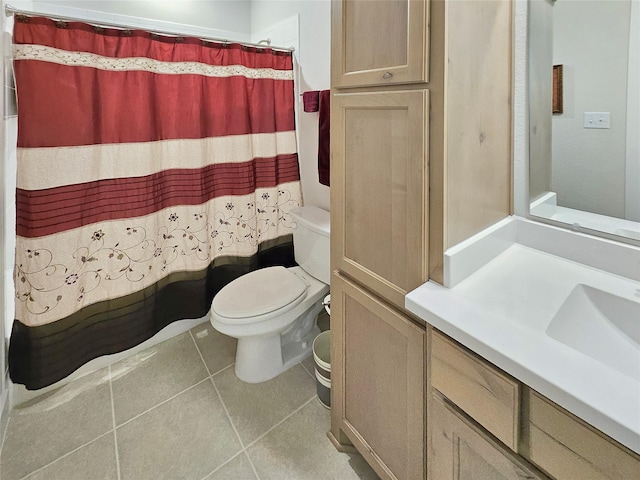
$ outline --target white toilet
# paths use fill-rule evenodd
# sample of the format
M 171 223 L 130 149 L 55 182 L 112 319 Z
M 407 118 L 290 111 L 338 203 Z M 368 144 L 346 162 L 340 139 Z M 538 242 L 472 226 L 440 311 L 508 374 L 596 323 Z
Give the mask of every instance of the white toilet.
M 290 211 L 296 225 L 293 232 L 295 258 L 299 266 L 288 268 L 277 266 L 260 269 L 244 275 L 222 288 L 214 298 L 210 313 L 211 325 L 221 333 L 238 339 L 235 367 L 236 376 L 245 382 L 254 383 L 263 382 L 273 378 L 310 355 L 313 340 L 319 331 L 316 325 L 316 317 L 322 308 L 322 300 L 329 290 L 330 275 L 329 256 L 329 212 L 313 206 L 304 206 Z

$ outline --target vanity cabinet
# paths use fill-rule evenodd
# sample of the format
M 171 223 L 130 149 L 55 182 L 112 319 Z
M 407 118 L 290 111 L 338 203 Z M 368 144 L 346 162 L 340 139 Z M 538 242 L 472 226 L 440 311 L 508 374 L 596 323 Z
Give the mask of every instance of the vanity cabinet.
M 552 478 L 558 480 L 623 480 L 640 478 L 640 456 L 626 448 L 488 362 L 433 328 L 430 334 L 431 346 L 429 359 L 432 394 L 428 408 L 428 477 L 436 480 L 453 479 L 535 479 Z
M 332 244 L 333 268 L 344 272 L 375 293 L 400 308 L 404 308 L 404 298 L 407 293 L 427 280 L 427 180 L 428 90 L 408 90 L 335 94 L 332 103 Z
M 428 73 L 428 28 L 429 0 L 335 0 L 332 9 L 332 64 L 331 81 L 333 88 L 389 85 L 426 82 Z
M 339 326 L 332 326 L 332 342 L 344 346 L 339 353 L 332 351 L 332 369 L 343 373 L 332 380 L 332 431 L 338 439 L 343 433 L 383 479 L 422 479 L 425 475 L 425 418 L 426 414 L 425 403 L 426 374 L 425 365 L 425 328 L 417 325 L 400 312 L 341 275 L 334 273 L 332 280 L 332 318 L 337 315 L 345 319 Z
M 547 477 L 540 474 L 531 466 L 498 443 L 471 420 L 440 395 L 435 394 L 431 399 L 429 428 L 432 441 L 432 446 L 429 457 L 429 478 L 437 480 L 504 480 L 543 479 Z
M 521 397 L 521 383 L 433 328 L 431 335 L 430 359 L 432 392 L 428 409 L 428 465 L 429 478 L 440 480 L 500 480 L 541 479 L 547 478 L 518 454 L 520 441 Z

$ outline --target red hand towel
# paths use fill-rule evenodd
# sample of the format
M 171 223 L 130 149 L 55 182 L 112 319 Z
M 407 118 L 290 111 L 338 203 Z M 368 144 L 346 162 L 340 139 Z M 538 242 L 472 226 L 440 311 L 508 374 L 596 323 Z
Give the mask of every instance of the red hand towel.
M 318 162 L 319 182 L 324 185 L 330 186 L 330 90 L 322 90 L 319 96 L 319 133 Z
M 308 91 L 303 93 L 303 103 L 305 112 L 317 112 L 319 108 L 319 97 L 320 91 Z

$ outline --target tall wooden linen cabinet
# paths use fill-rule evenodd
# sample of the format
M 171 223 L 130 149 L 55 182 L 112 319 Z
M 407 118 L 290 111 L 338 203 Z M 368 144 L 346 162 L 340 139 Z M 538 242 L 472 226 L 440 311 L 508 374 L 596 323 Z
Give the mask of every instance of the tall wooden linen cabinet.
M 511 156 L 511 0 L 332 0 L 331 198 L 332 390 L 331 439 L 339 449 L 357 448 L 382 479 L 422 479 L 427 477 L 428 428 L 430 327 L 404 309 L 404 296 L 430 278 L 442 283 L 444 250 L 510 214 Z

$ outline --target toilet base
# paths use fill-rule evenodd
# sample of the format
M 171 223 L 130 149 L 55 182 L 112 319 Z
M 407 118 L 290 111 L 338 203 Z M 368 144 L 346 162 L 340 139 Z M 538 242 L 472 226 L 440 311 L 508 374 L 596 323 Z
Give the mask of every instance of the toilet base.
M 235 371 L 236 376 L 241 380 L 248 383 L 261 383 L 272 379 L 311 355 L 313 339 L 321 332 L 316 326 L 299 341 L 291 342 L 282 345 L 280 334 L 256 337 L 243 337 L 238 339 L 236 356 Z
M 283 371 L 302 361 L 312 355 L 312 349 L 313 341 L 321 332 L 317 326 L 316 326 L 303 338 L 301 342 L 292 342 L 283 346 L 282 350 L 283 352 L 283 357 L 285 358 Z
M 237 377 L 241 380 L 250 383 L 259 383 L 265 381 L 274 377 L 281 373 L 283 365 L 280 338 L 280 334 L 277 333 L 269 336 L 257 336 L 243 337 L 238 339 L 236 356 L 235 371 Z
M 323 307 L 321 302 L 317 301 L 309 308 L 285 331 L 269 335 L 248 336 L 238 338 L 235 369 L 236 376 L 241 380 L 250 383 L 260 383 L 270 380 L 311 355 L 313 341 L 320 331 L 316 324 L 317 315 Z

